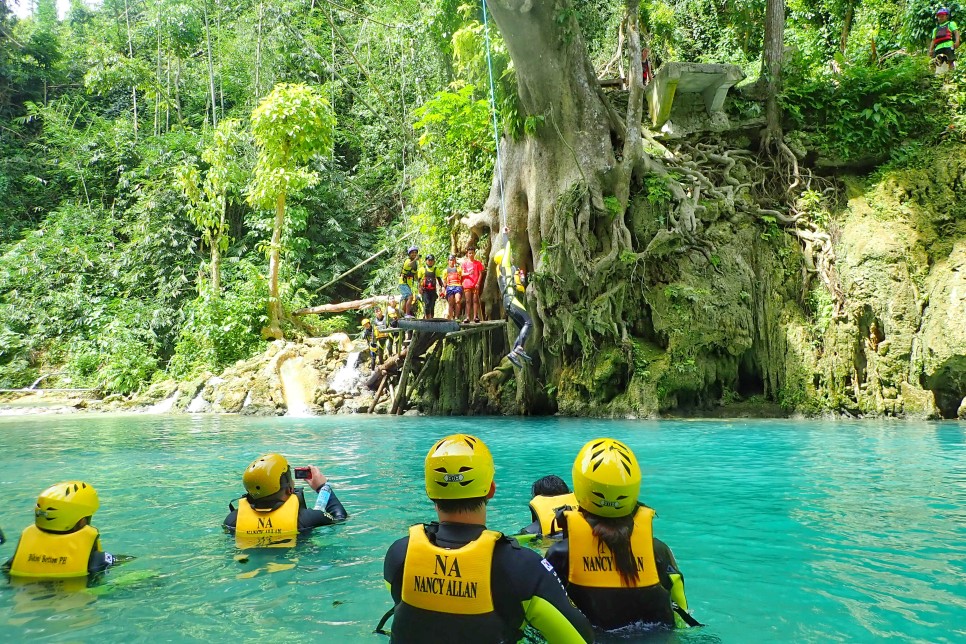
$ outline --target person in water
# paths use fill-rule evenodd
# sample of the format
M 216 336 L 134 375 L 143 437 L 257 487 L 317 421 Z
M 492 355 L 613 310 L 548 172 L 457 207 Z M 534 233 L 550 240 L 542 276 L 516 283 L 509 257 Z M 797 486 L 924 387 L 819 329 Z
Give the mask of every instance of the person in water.
M 463 290 L 462 285 L 462 273 L 460 268 L 457 264 L 457 256 L 454 254 L 450 254 L 448 260 L 448 264 L 445 270 L 445 274 L 444 281 L 446 289 L 445 294 L 448 304 L 448 319 L 452 320 L 457 319 L 462 315 Z
M 502 249 L 495 254 L 493 260 L 497 267 L 498 286 L 502 295 L 504 309 L 509 317 L 521 328 L 510 352 L 506 357 L 517 367 L 522 367 L 521 359 L 530 362 L 530 356 L 523 350 L 526 340 L 532 328 L 532 321 L 520 297 L 524 294 L 526 286 L 526 278 L 524 272 L 517 267 L 512 265 L 511 252 L 508 233 L 510 229 L 504 228 L 502 238 L 504 244 Z
M 623 442 L 608 438 L 591 440 L 579 451 L 573 467 L 574 491 L 579 509 L 564 512 L 557 516 L 562 523 L 564 539 L 548 549 L 547 559 L 566 582 L 567 591 L 574 604 L 584 612 L 595 627 L 608 630 L 639 624 L 673 628 L 677 618 L 695 623 L 687 612 L 682 575 L 670 549 L 652 534 L 653 510 L 638 502 L 641 482 L 641 471 L 634 454 Z
M 522 547 L 500 533 L 486 529 L 487 503 L 495 494 L 493 458 L 484 442 L 474 436 L 456 433 L 433 444 L 424 462 L 426 494 L 434 502 L 439 522 L 411 526 L 409 536 L 392 543 L 384 561 L 384 576 L 395 604 L 391 636 L 393 642 L 424 642 L 436 636 L 462 644 L 520 641 L 524 625 L 531 624 L 550 642 L 592 642 L 593 632 L 587 619 L 572 605 L 551 566 L 535 552 Z
M 227 532 L 235 534 L 237 543 L 241 546 L 270 547 L 292 545 L 297 534 L 308 532 L 317 527 L 332 525 L 347 518 L 347 513 L 324 475 L 313 465 L 306 468 L 306 483 L 318 494 L 314 508 L 308 508 L 302 490 L 295 488 L 292 470 L 284 456 L 274 453 L 259 457 L 248 466 L 243 475 L 243 483 L 247 493 L 238 500 L 238 509 L 229 503 L 230 512 L 224 520 L 223 526 Z
M 519 533 L 548 536 L 559 534 L 559 527 L 555 521 L 556 513 L 564 508 L 574 510 L 577 506 L 576 498 L 572 493 L 564 480 L 555 475 L 548 475 L 539 479 L 532 484 L 531 493 L 532 498 L 529 505 L 533 522 Z
M 39 495 L 34 511 L 34 525 L 28 526 L 22 533 L 13 557 L 3 566 L 13 578 L 34 579 L 58 579 L 79 578 L 104 571 L 115 563 L 114 556 L 102 550 L 98 530 L 91 525 L 91 521 L 99 506 L 99 500 L 96 490 L 84 481 L 69 481 L 50 486 Z
M 464 295 L 464 302 L 465 316 L 463 320 L 464 325 L 472 320 L 478 324 L 481 320 L 481 308 L 479 294 L 485 269 L 483 263 L 476 259 L 476 249 L 472 247 L 466 251 L 466 256 L 460 264 L 460 269 L 462 277 L 462 284 Z
M 937 58 L 941 56 L 947 60 L 951 70 L 955 67 L 956 52 L 960 45 L 960 34 L 957 23 L 950 20 L 950 13 L 948 8 L 939 8 L 936 13 L 937 25 L 932 32 L 932 38 L 929 48 L 929 56 Z
M 442 289 L 443 283 L 440 268 L 435 265 L 435 256 L 429 253 L 426 257 L 424 266 L 420 267 L 418 283 L 423 305 L 425 319 L 432 319 L 434 316 L 435 306 L 438 299 L 438 294 Z
M 404 260 L 400 274 L 399 289 L 404 318 L 413 318 L 412 308 L 415 302 L 415 295 L 419 265 L 418 266 L 419 251 L 417 246 L 411 246 L 407 251 L 407 259 Z

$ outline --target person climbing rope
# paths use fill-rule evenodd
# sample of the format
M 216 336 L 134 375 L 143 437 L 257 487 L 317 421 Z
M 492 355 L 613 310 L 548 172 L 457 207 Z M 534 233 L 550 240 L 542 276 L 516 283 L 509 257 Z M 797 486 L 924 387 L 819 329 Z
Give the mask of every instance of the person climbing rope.
M 415 246 L 411 246 L 407 252 L 408 257 L 403 263 L 400 276 L 399 289 L 404 318 L 413 318 L 412 310 L 414 303 L 418 269 L 419 248 Z
M 506 357 L 517 367 L 522 367 L 521 358 L 529 363 L 532 358 L 523 350 L 526 340 L 532 328 L 532 321 L 519 297 L 525 292 L 526 282 L 525 271 L 511 264 L 511 252 L 509 240 L 509 228 L 504 228 L 502 238 L 504 245 L 502 249 L 495 254 L 493 260 L 497 267 L 498 286 L 502 295 L 504 309 L 509 317 L 519 326 L 520 330 L 512 349 Z
M 682 575 L 668 546 L 653 536 L 652 527 L 655 511 L 639 502 L 642 474 L 634 453 L 623 442 L 609 438 L 599 438 L 586 443 L 576 457 L 572 472 L 574 492 L 579 509 L 559 512 L 555 518 L 563 530 L 564 539 L 548 549 L 547 559 L 566 583 L 567 592 L 573 602 L 597 628 L 612 630 L 637 624 L 670 628 L 699 625 L 689 613 Z
M 457 319 L 461 316 L 463 303 L 462 273 L 460 268 L 457 264 L 457 256 L 454 254 L 450 254 L 448 260 L 448 264 L 445 270 L 445 274 L 444 281 L 446 289 L 445 294 L 448 304 L 448 319 L 452 320 Z
M 472 321 L 477 323 L 481 322 L 481 312 L 479 294 L 481 283 L 485 269 L 483 263 L 476 259 L 476 247 L 470 247 L 466 252 L 466 256 L 460 265 L 465 302 L 465 316 L 463 320 L 464 325 Z
M 936 13 L 936 18 L 939 24 L 932 30 L 932 39 L 929 49 L 929 56 L 935 59 L 937 67 L 947 63 L 951 71 L 955 66 L 956 51 L 960 45 L 960 35 L 957 24 L 950 20 L 950 13 L 948 8 L 939 8 Z
M 426 256 L 425 265 L 420 267 L 418 275 L 418 283 L 424 310 L 424 319 L 433 319 L 438 295 L 443 285 L 443 281 L 440 273 L 440 269 L 435 264 L 435 257 L 432 253 Z

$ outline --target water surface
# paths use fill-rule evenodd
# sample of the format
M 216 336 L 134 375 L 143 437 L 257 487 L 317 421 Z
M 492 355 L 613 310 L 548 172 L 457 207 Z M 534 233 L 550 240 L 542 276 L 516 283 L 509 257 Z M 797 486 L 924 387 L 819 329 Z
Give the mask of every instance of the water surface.
M 552 472 L 569 480 L 573 458 L 586 439 L 607 435 L 622 439 L 634 449 L 644 469 L 643 499 L 658 511 L 654 533 L 670 544 L 685 574 L 693 612 L 707 627 L 660 638 L 680 642 L 894 641 L 952 642 L 966 638 L 966 427 L 956 423 L 753 421 L 610 421 L 546 419 L 444 419 L 344 416 L 317 418 L 92 416 L 0 418 L 0 482 L 7 498 L 0 511 L 0 525 L 12 541 L 31 520 L 37 493 L 53 482 L 81 477 L 97 487 L 102 506 L 95 518 L 106 550 L 137 558 L 111 571 L 97 593 L 59 593 L 41 588 L 0 587 L 0 641 L 210 641 L 231 637 L 245 640 L 320 637 L 332 642 L 384 642 L 371 631 L 391 602 L 382 580 L 382 559 L 388 545 L 415 522 L 434 518 L 422 486 L 422 460 L 434 439 L 455 431 L 475 432 L 489 444 L 496 458 L 498 491 L 489 508 L 491 528 L 512 532 L 530 522 L 526 505 L 532 480 Z M 244 561 L 220 526 L 229 501 L 241 492 L 240 475 L 250 460 L 267 451 L 283 451 L 293 465 L 316 463 L 329 475 L 351 517 L 345 525 L 322 529 L 295 550 L 252 554 Z M 13 555 L 13 542 L 0 548 L 3 559 Z

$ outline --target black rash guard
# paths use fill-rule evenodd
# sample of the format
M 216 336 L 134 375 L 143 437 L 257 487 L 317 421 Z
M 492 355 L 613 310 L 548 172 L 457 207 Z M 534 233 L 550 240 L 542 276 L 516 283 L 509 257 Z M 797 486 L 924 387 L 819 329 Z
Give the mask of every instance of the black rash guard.
M 347 513 L 333 490 L 327 502 L 325 511 L 308 508 L 305 501 L 303 490 L 298 489 L 293 493 L 299 498 L 298 527 L 298 532 L 306 532 L 318 527 L 326 526 L 343 521 L 347 518 Z M 231 510 L 224 520 L 223 526 L 229 533 L 234 533 L 237 521 L 237 510 L 230 506 Z
M 587 616 L 595 627 L 610 630 L 638 623 L 661 624 L 673 629 L 675 624 L 669 594 L 672 584 L 669 574 L 681 574 L 670 548 L 663 542 L 654 537 L 653 544 L 660 585 L 649 588 L 601 588 L 587 589 L 568 586 L 568 592 L 574 602 Z M 567 538 L 551 546 L 547 553 L 547 558 L 566 585 L 569 572 L 569 542 Z
M 529 624 L 538 630 L 550 641 L 571 641 L 578 635 L 586 642 L 592 642 L 594 636 L 589 621 L 569 600 L 560 581 L 548 563 L 535 552 L 521 547 L 515 540 L 504 537 L 495 544 L 491 572 L 491 584 L 494 608 L 504 627 L 503 642 L 517 642 L 523 635 L 522 629 Z M 432 612 L 424 612 L 426 620 L 415 620 L 411 623 L 401 623 L 398 615 L 392 625 L 392 641 L 405 643 L 443 640 L 453 640 L 463 644 L 496 644 L 491 640 L 480 639 L 481 634 L 466 633 L 436 632 L 440 625 L 432 621 Z M 486 526 L 477 524 L 433 523 L 426 526 L 427 535 L 431 542 L 440 547 L 453 549 L 460 548 L 480 537 Z M 394 603 L 398 606 L 401 602 L 404 565 L 409 543 L 409 536 L 396 541 L 388 550 L 384 564 L 384 577 L 390 588 Z M 451 620 L 456 616 L 446 616 Z

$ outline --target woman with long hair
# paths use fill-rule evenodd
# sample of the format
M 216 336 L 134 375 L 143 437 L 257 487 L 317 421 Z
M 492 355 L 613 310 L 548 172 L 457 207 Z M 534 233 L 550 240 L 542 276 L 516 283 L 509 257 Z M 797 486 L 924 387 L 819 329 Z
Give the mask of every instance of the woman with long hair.
M 652 536 L 653 510 L 638 502 L 642 473 L 633 452 L 622 442 L 607 438 L 591 440 L 580 450 L 573 467 L 573 486 L 579 509 L 562 512 L 558 518 L 563 525 L 564 539 L 550 548 L 546 557 L 564 582 L 571 600 L 590 620 L 595 627 L 608 630 L 634 625 L 674 628 L 678 619 L 678 625 L 692 625 L 683 590 L 683 578 L 668 546 Z

